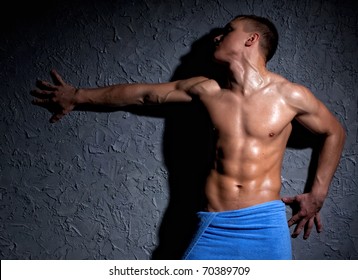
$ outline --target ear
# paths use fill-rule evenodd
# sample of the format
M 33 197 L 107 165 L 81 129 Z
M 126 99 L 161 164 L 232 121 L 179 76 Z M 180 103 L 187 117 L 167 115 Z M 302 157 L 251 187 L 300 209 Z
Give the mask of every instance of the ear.
M 248 39 L 246 40 L 245 45 L 247 47 L 251 46 L 259 40 L 260 36 L 258 33 L 251 33 Z

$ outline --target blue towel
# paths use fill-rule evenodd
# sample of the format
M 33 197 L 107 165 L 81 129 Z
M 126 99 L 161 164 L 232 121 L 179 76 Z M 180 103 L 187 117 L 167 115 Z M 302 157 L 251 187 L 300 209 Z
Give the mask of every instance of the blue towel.
M 292 259 L 290 234 L 286 217 L 285 204 L 280 200 L 272 201 L 241 209 L 237 210 L 220 212 L 198 212 L 199 222 L 198 230 L 184 256 L 184 259 L 191 260 L 206 260 L 210 259 L 223 260 L 285 260 Z

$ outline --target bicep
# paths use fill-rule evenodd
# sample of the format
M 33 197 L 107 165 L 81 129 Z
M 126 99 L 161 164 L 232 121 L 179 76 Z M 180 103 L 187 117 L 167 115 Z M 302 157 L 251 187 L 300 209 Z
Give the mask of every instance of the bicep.
M 177 82 L 168 82 L 170 83 L 152 84 L 145 84 L 141 85 L 141 90 L 140 88 L 141 96 L 141 103 L 146 104 L 157 104 L 173 102 L 190 102 L 191 98 L 186 92 L 177 88 Z
M 158 103 L 183 102 L 188 102 L 192 101 L 192 96 L 197 93 L 191 90 L 197 85 L 209 79 L 202 77 L 196 77 L 185 80 L 180 80 L 167 83 L 157 84 L 145 85 L 145 89 L 143 91 L 143 103 Z

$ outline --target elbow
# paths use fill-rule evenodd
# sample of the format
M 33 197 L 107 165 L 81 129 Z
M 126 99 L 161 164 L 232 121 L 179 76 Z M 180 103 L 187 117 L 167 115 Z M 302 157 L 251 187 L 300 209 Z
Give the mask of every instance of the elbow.
M 346 136 L 347 137 L 345 129 L 341 126 L 341 138 L 342 146 L 343 146 L 346 140 Z
M 344 145 L 346 140 L 346 132 L 342 125 L 337 122 L 337 125 L 331 127 L 331 129 L 322 135 L 324 140 L 322 141 L 329 143 L 333 149 L 342 150 L 343 150 Z
M 158 99 L 155 94 L 152 93 L 152 92 L 148 92 L 144 94 L 143 95 L 138 101 L 139 104 L 142 105 L 150 105 L 159 103 Z
M 336 130 L 337 136 L 340 140 L 340 141 L 343 145 L 346 139 L 346 132 L 343 126 L 342 126 L 339 122 L 338 127 Z
M 149 96 L 146 94 L 144 95 L 139 98 L 138 99 L 136 103 L 139 105 L 144 105 L 148 103 Z
M 340 138 L 339 145 L 341 153 L 342 154 L 345 144 L 346 140 L 346 133 L 345 129 L 341 126 Z
M 165 103 L 167 100 L 167 95 L 163 96 L 160 95 L 156 92 L 151 91 L 144 93 L 140 101 L 140 104 L 143 105 L 153 105 Z
M 343 149 L 346 139 L 346 132 L 342 125 L 339 125 L 335 131 L 334 135 L 335 135 L 336 140 L 337 144 L 337 147 L 341 147 L 339 148 Z

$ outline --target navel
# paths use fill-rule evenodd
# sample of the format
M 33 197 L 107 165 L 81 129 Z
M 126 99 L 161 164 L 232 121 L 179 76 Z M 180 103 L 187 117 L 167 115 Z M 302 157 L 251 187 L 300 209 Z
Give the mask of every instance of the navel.
M 274 137 L 275 135 L 275 133 L 271 132 L 270 134 L 269 132 L 269 137 Z

